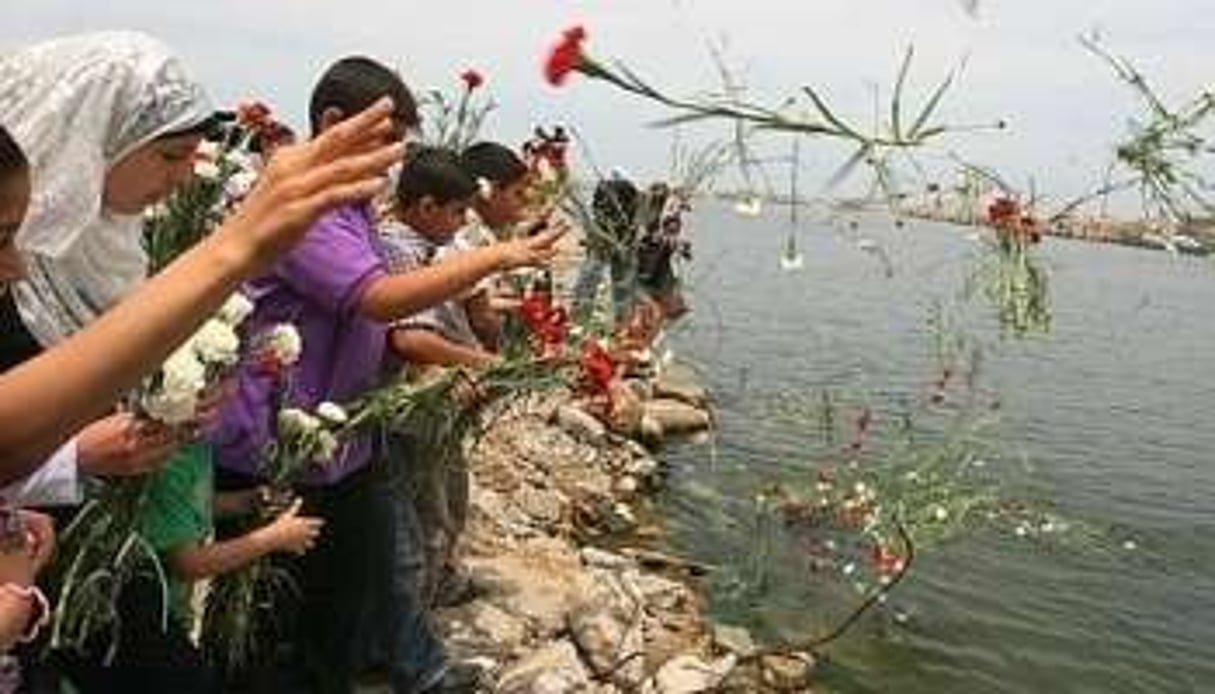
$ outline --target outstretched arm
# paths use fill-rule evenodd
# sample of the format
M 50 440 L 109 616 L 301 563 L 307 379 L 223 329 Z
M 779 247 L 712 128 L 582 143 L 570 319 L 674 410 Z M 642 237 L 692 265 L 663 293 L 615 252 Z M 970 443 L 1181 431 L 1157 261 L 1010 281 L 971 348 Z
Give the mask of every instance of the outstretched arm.
M 277 153 L 244 205 L 208 238 L 142 285 L 135 293 L 84 330 L 32 360 L 0 376 L 0 448 L 0 484 L 20 479 L 37 468 L 75 431 L 111 406 L 205 321 L 244 280 L 265 267 L 298 240 L 326 209 L 373 196 L 384 187 L 383 171 L 402 156 L 402 145 L 385 143 L 391 130 L 392 104 L 386 100 L 333 127 L 307 144 L 284 148 Z

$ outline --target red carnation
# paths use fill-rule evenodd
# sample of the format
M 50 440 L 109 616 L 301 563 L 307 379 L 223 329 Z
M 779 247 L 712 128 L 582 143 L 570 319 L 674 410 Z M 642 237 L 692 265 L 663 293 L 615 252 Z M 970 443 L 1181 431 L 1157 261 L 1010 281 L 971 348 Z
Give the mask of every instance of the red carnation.
M 575 26 L 565 31 L 560 42 L 550 51 L 544 66 L 544 71 L 547 81 L 554 86 L 561 86 L 565 81 L 571 72 L 578 70 L 584 62 L 582 44 L 586 37 L 586 31 L 580 26 Z
M 464 83 L 467 90 L 471 92 L 484 84 L 484 78 L 482 74 L 474 69 L 469 69 L 460 74 L 460 78 Z
M 615 377 L 615 363 L 610 354 L 598 341 L 588 340 L 583 346 L 580 364 L 584 378 L 588 386 L 596 393 L 607 393 L 611 383 Z
M 242 104 L 238 107 L 237 114 L 238 122 L 245 126 L 255 128 L 262 126 L 271 117 L 271 112 L 270 108 L 261 102 L 256 101 Z

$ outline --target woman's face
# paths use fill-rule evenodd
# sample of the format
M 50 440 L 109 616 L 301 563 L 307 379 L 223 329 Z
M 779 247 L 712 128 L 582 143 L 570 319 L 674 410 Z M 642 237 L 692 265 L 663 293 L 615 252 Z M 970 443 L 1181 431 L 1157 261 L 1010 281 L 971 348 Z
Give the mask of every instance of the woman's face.
M 160 138 L 137 148 L 115 163 L 107 172 L 103 194 L 103 204 L 108 211 L 122 215 L 134 215 L 142 213 L 144 209 L 165 199 L 177 188 L 190 180 L 193 174 L 195 152 L 203 139 L 199 133 Z
M 14 242 L 15 235 L 25 215 L 31 192 L 29 169 L 24 169 L 0 179 L 0 287 L 24 276 L 24 268 Z

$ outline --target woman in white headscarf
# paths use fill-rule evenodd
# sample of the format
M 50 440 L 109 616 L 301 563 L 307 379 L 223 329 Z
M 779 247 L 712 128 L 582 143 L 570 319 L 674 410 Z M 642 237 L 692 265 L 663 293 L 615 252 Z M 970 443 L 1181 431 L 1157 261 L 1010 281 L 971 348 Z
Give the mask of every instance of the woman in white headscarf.
M 192 175 L 194 153 L 211 120 L 212 108 L 201 86 L 188 76 L 176 56 L 161 41 L 135 32 L 105 32 L 63 38 L 32 45 L 0 58 L 0 124 L 10 132 L 30 163 L 32 194 L 26 218 L 15 236 L 27 277 L 0 296 L 0 373 L 26 360 L 91 323 L 145 278 L 147 262 L 142 243 L 142 212 L 163 199 Z M 63 480 L 51 501 L 70 502 L 77 493 L 75 478 L 77 464 L 90 472 L 106 474 L 141 472 L 163 463 L 177 446 L 170 433 L 121 414 L 94 423 L 60 451 L 40 475 Z
M 7 128 L 31 162 L 33 193 L 29 214 L 15 239 L 27 262 L 28 280 L 13 289 L 23 323 L 42 346 L 52 345 L 89 323 L 139 283 L 147 272 L 141 236 L 141 213 L 163 199 L 192 174 L 193 155 L 213 112 L 202 87 L 190 78 L 169 48 L 152 37 L 132 32 L 106 32 L 62 38 L 34 45 L 0 60 L 0 124 Z

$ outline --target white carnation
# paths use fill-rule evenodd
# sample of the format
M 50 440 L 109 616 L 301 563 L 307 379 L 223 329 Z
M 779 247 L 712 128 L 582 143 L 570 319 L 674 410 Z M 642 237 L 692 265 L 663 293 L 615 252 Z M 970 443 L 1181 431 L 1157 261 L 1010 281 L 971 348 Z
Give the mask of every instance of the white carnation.
M 286 408 L 279 412 L 277 422 L 280 435 L 286 437 L 293 438 L 313 433 L 320 428 L 320 421 L 308 413 L 296 408 Z
M 216 319 L 211 319 L 204 324 L 191 340 L 194 350 L 205 365 L 233 366 L 239 359 L 240 339 L 230 325 L 222 320 Z
M 276 362 L 284 366 L 294 365 L 299 359 L 302 352 L 302 340 L 297 330 L 292 324 L 276 324 L 265 336 L 264 348 L 270 351 Z
M 218 316 L 220 320 L 232 327 L 236 327 L 243 323 L 253 311 L 255 307 L 253 302 L 240 292 L 236 292 L 231 295 L 220 310 Z
M 243 170 L 235 173 L 228 178 L 225 187 L 225 195 L 232 200 L 241 200 L 248 195 L 254 186 L 258 178 L 255 173 Z
M 209 140 L 203 140 L 196 150 L 196 155 L 199 159 L 203 159 L 213 161 L 217 159 L 220 153 L 218 144 Z
M 201 159 L 195 162 L 194 167 L 194 176 L 208 180 L 218 180 L 221 174 L 219 166 L 215 163 L 211 161 Z
M 146 395 L 142 400 L 141 404 L 144 411 L 148 416 L 155 420 L 171 426 L 187 423 L 193 419 L 196 413 L 198 401 L 197 395 L 183 391 L 174 393 L 158 392 Z
M 206 369 L 196 356 L 193 346 L 188 343 L 177 350 L 167 359 L 161 368 L 161 378 L 158 390 L 147 394 L 142 399 L 141 404 L 146 413 L 154 419 L 170 425 L 182 424 L 191 420 L 195 417 L 199 394 L 206 388 Z
M 316 409 L 316 414 L 319 418 L 332 425 L 341 425 L 346 424 L 349 420 L 348 414 L 341 406 L 329 401 L 321 402 Z
M 315 458 L 318 462 L 328 462 L 332 460 L 337 453 L 339 446 L 339 442 L 336 436 L 331 432 L 324 430 L 317 432 L 317 452 Z

